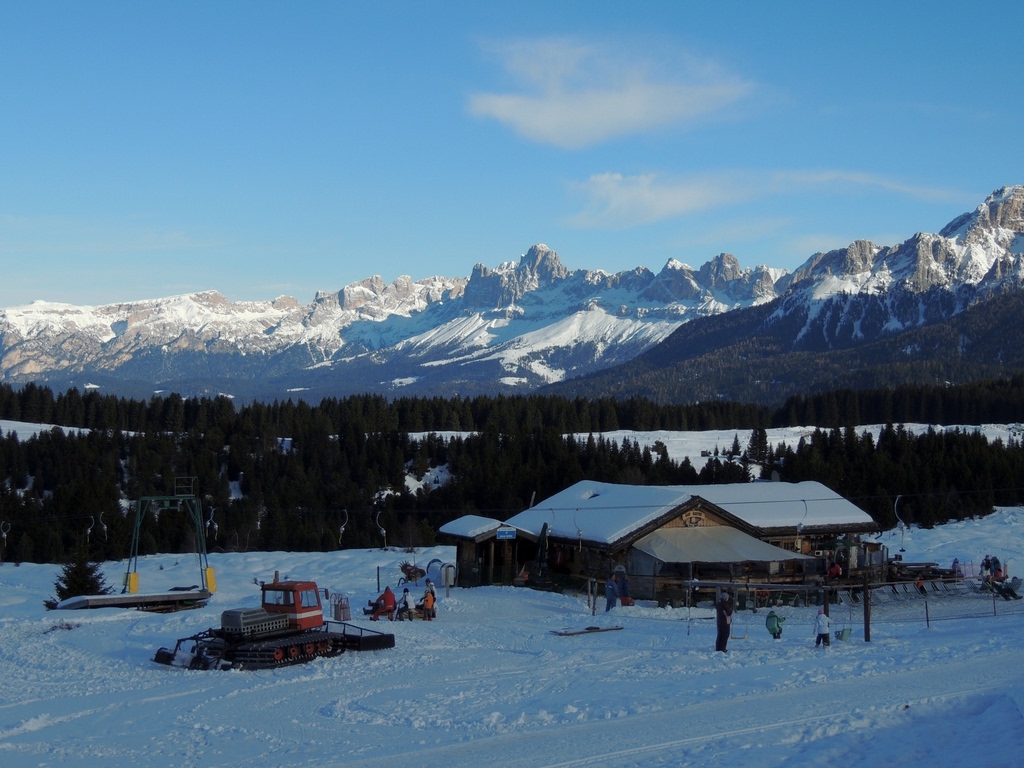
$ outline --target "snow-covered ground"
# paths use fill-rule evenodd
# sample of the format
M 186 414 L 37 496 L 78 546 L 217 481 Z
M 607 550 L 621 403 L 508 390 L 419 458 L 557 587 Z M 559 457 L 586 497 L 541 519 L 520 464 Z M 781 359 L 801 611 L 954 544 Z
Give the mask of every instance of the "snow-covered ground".
M 48 432 L 54 429 L 59 429 L 70 433 L 88 430 L 77 430 L 73 428 L 68 428 L 51 424 L 6 420 L 0 419 L 0 434 L 5 436 L 15 433 L 20 441 L 24 441 L 36 437 L 43 432 Z
M 653 448 L 659 442 L 664 444 L 670 458 L 680 462 L 687 458 L 698 471 L 717 453 L 723 457 L 738 440 L 741 452 L 747 448 L 751 437 L 751 430 L 735 429 L 689 431 L 650 430 L 646 431 L 619 430 L 593 434 L 621 445 L 624 440 L 636 441 L 641 447 Z M 953 425 L 947 426 L 909 423 L 902 426 L 909 434 L 921 435 L 930 430 L 957 430 L 982 433 L 990 442 L 999 439 L 1006 443 L 1011 439 L 1019 442 L 1024 440 L 1024 424 Z M 795 448 L 802 438 L 809 439 L 815 432 L 815 427 L 798 426 L 767 429 L 768 445 L 773 448 L 785 444 Z M 0 420 L 0 434 L 16 433 L 23 441 L 55 428 L 70 431 L 76 430 L 53 425 L 7 420 Z M 429 434 L 435 434 L 445 439 L 472 434 L 464 431 L 438 431 L 409 433 L 413 439 L 422 439 Z M 855 427 L 857 434 L 870 433 L 876 441 L 886 425 L 876 424 Z M 426 482 L 443 482 L 447 479 L 446 470 L 442 470 L 440 477 L 433 475 Z M 411 482 L 409 489 L 414 492 L 425 483 Z M 586 441 L 590 434 L 575 434 L 576 439 Z
M 670 457 L 677 462 L 687 458 L 698 471 L 715 455 L 715 451 L 724 456 L 738 439 L 741 452 L 747 448 L 751 437 L 751 430 L 733 429 L 698 431 L 642 431 L 620 430 L 594 434 L 621 444 L 626 439 L 637 442 L 642 447 L 653 447 L 657 441 L 663 443 Z M 1006 443 L 1011 439 L 1021 441 L 1024 436 L 1024 427 L 1020 424 L 998 424 L 941 426 L 913 423 L 902 425 L 909 434 L 920 435 L 931 429 L 942 432 L 956 430 L 982 433 L 990 442 L 999 439 Z M 766 429 L 769 447 L 775 448 L 783 443 L 795 449 L 801 439 L 811 439 L 816 427 L 799 426 Z M 876 424 L 855 427 L 856 434 L 870 433 L 876 442 L 886 425 Z M 588 435 L 583 434 L 576 437 L 586 440 Z
M 197 672 L 154 664 L 155 649 L 218 622 L 221 610 L 258 604 L 256 580 L 289 575 L 349 594 L 355 611 L 377 593 L 377 582 L 397 584 L 400 561 L 451 561 L 453 548 L 439 547 L 420 551 L 343 550 L 331 553 L 236 553 L 211 555 L 219 590 L 206 608 L 164 615 L 114 609 L 48 612 L 43 607 L 60 569 L 50 565 L 0 565 L 0 765 L 209 766 L 734 766 L 1021 765 L 1024 727 L 1024 606 L 974 595 L 930 600 L 932 626 L 926 626 L 923 599 L 875 604 L 868 644 L 859 610 L 844 606 L 833 608 L 833 629 L 851 625 L 853 637 L 826 650 L 813 648 L 813 607 L 784 607 L 784 637 L 775 642 L 764 628 L 765 611 L 738 613 L 728 655 L 715 654 L 711 609 L 658 609 L 652 603 L 592 613 L 584 597 L 509 588 L 454 589 L 440 600 L 438 620 L 373 624 L 396 634 L 395 649 L 343 655 L 274 671 Z M 908 561 L 978 561 L 985 553 L 998 554 L 1014 573 L 1024 570 L 1023 509 L 928 530 L 908 529 L 902 539 Z M 142 557 L 138 568 L 143 592 L 197 583 L 199 565 L 190 555 Z M 556 636 L 550 630 L 616 625 L 623 630 L 571 637 Z M 107 582 L 120 584 L 124 563 L 106 563 Z

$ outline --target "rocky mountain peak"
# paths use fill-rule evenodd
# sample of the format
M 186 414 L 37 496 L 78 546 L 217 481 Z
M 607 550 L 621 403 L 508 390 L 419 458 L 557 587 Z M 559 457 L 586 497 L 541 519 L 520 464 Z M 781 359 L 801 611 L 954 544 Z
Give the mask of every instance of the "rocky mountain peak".
M 1024 186 L 1016 185 L 1003 187 L 994 191 L 974 211 L 960 215 L 938 233 L 944 237 L 967 240 L 975 239 L 994 230 L 1003 230 L 1019 234 L 1024 233 Z
M 1024 233 L 1024 186 L 1017 185 L 1003 187 L 993 192 L 977 209 L 978 220 L 979 226 L 996 227 L 1011 230 L 1018 233 Z
M 521 259 L 516 271 L 536 279 L 539 284 L 549 283 L 566 278 L 570 271 L 562 264 L 556 252 L 541 243 L 531 247 Z
M 464 292 L 464 300 L 467 306 L 484 309 L 503 308 L 515 303 L 528 293 L 537 289 L 566 279 L 570 273 L 561 262 L 556 252 L 541 244 L 536 244 L 529 249 L 512 269 L 503 268 L 493 271 L 480 263 L 475 266 Z
M 841 275 L 858 275 L 870 271 L 874 264 L 875 257 L 879 252 L 878 246 L 867 240 L 858 240 L 845 247 L 826 252 L 818 252 L 813 255 L 793 273 L 791 284 L 796 285 L 806 280 Z
M 720 253 L 702 266 L 699 271 L 699 279 L 702 284 L 715 289 L 723 289 L 730 283 L 742 277 L 743 273 L 737 258 L 730 253 Z

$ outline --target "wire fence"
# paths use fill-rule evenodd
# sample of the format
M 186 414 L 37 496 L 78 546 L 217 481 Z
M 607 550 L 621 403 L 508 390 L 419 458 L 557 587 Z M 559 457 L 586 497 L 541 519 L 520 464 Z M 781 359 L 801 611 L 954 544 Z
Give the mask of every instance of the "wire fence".
M 1024 616 L 1024 598 L 1015 598 L 1014 594 L 1024 594 L 1024 589 L 1018 581 L 1016 592 L 1004 589 L 1002 594 L 992 590 L 981 579 L 960 579 L 953 581 L 925 581 L 919 586 L 913 582 L 874 583 L 870 588 L 870 621 L 872 626 L 885 624 L 931 626 L 947 621 L 996 619 L 1012 616 Z M 813 623 L 818 609 L 824 607 L 813 592 L 799 593 L 789 589 L 773 588 L 764 600 L 751 601 L 737 606 L 740 610 L 733 621 L 744 636 L 767 619 L 767 614 L 773 610 L 784 621 L 787 633 L 807 631 Z M 829 603 L 831 633 L 838 639 L 858 640 L 864 637 L 864 587 L 849 586 L 833 589 Z
M 911 582 L 898 582 L 876 586 L 871 589 L 871 622 L 920 623 L 929 626 L 933 623 L 961 619 L 975 619 L 1013 615 L 1024 615 L 1024 600 L 1019 593 L 1004 587 L 1002 595 L 979 580 L 966 579 L 953 582 L 931 581 L 916 585 Z M 844 609 L 848 619 L 863 625 L 863 594 L 855 590 L 839 590 L 840 604 L 832 609 L 833 617 L 842 617 Z

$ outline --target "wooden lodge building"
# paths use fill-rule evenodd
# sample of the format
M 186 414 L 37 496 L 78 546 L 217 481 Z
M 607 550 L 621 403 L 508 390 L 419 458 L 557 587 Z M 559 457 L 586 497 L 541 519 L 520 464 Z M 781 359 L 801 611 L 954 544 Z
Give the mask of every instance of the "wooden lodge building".
M 816 584 L 832 561 L 840 562 L 845 572 L 885 564 L 888 553 L 873 537 L 880 529 L 868 514 L 819 482 L 759 482 L 700 486 L 636 486 L 582 481 L 505 521 L 470 515 L 441 526 L 440 533 L 456 541 L 460 585 L 517 584 L 556 588 L 572 586 L 584 588 L 588 578 L 603 582 L 617 565 L 625 567 L 632 597 L 650 599 L 680 592 L 685 581 Z

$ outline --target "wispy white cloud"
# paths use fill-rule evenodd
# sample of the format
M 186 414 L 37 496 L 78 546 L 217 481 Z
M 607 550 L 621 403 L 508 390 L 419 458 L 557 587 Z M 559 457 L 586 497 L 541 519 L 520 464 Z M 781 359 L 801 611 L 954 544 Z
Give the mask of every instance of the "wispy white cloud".
M 595 174 L 584 182 L 573 185 L 586 199 L 583 209 L 569 218 L 569 224 L 582 228 L 624 229 L 679 217 L 706 210 L 728 207 L 755 198 L 800 193 L 812 188 L 826 186 L 839 193 L 868 188 L 880 189 L 900 196 L 926 200 L 956 200 L 963 195 L 945 189 L 909 184 L 871 174 L 841 171 L 797 171 L 763 172 L 724 171 L 716 174 L 679 178 L 649 174 L 631 176 L 615 173 Z
M 575 186 L 588 198 L 584 209 L 570 218 L 570 224 L 583 228 L 627 228 L 669 219 L 707 209 L 725 206 L 750 197 L 752 191 L 730 176 L 709 176 L 684 179 L 672 179 L 660 178 L 654 174 L 630 176 L 614 173 L 592 175 L 587 181 Z
M 508 72 L 520 82 L 521 92 L 471 94 L 467 107 L 472 115 L 498 120 L 530 140 L 566 148 L 579 148 L 669 125 L 685 124 L 720 110 L 750 94 L 754 85 L 723 71 L 713 63 L 687 57 L 668 74 L 658 74 L 651 63 L 632 58 L 613 48 L 564 39 L 541 39 L 490 46 Z
M 821 185 L 846 185 L 852 187 L 863 187 L 880 189 L 915 199 L 931 201 L 955 200 L 963 197 L 962 193 L 945 188 L 909 184 L 874 174 L 844 171 L 825 170 L 821 171 L 802 172 L 796 171 L 782 172 L 775 175 L 775 181 L 778 186 L 789 186 L 801 187 Z

